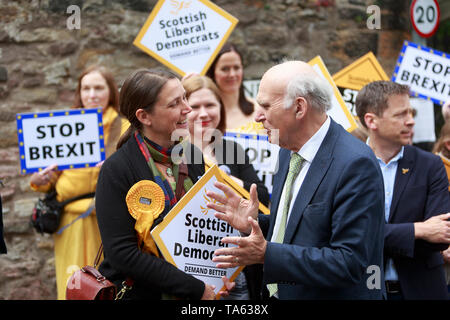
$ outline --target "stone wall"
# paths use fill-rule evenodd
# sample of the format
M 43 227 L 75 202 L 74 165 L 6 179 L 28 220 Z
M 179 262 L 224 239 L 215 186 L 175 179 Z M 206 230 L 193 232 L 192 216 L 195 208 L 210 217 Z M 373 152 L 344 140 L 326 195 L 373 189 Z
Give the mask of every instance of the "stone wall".
M 131 44 L 157 0 L 0 0 L 0 177 L 4 186 L 0 188 L 3 205 L 4 230 L 9 254 L 0 256 L 0 299 L 55 299 L 56 293 L 52 237 L 35 233 L 28 224 L 30 212 L 38 195 L 29 190 L 29 177 L 19 175 L 19 165 L 15 117 L 16 113 L 66 108 L 72 104 L 77 75 L 88 63 L 101 63 L 112 69 L 119 84 L 132 71 L 141 67 L 153 67 L 160 64 Z M 392 74 L 403 40 L 409 38 L 410 28 L 408 13 L 409 0 L 376 1 L 381 9 L 381 30 L 369 30 L 366 25 L 367 16 L 366 9 L 374 1 L 352 0 L 219 0 L 215 3 L 240 20 L 230 39 L 239 46 L 244 55 L 245 75 L 247 79 L 259 79 L 267 68 L 284 58 L 308 60 L 320 54 L 332 75 L 370 50 L 374 52 L 388 75 Z M 81 29 L 69 30 L 66 23 L 69 16 L 66 12 L 68 5 L 78 5 L 81 9 Z

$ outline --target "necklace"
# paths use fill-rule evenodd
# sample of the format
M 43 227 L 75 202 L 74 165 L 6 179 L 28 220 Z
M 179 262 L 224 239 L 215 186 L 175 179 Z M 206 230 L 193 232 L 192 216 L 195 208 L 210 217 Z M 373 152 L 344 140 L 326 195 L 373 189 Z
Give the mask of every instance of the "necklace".
M 159 162 L 155 162 L 155 165 L 157 165 L 158 169 L 161 173 L 163 173 L 163 169 L 168 177 L 174 177 L 173 170 L 170 165 L 170 164 L 163 163 Z

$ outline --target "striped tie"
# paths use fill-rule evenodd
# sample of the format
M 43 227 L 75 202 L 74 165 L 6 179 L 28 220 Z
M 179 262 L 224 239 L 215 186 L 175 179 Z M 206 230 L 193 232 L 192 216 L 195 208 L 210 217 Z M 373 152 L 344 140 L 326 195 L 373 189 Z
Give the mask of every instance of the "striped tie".
M 291 156 L 291 158 L 289 166 L 289 170 L 285 184 L 284 203 L 282 214 L 280 220 L 278 231 L 275 237 L 275 243 L 283 243 L 287 221 L 287 218 L 292 197 L 292 188 L 293 184 L 301 169 L 304 159 L 299 154 L 294 152 Z M 278 291 L 278 287 L 276 283 L 272 283 L 267 285 L 271 297 Z

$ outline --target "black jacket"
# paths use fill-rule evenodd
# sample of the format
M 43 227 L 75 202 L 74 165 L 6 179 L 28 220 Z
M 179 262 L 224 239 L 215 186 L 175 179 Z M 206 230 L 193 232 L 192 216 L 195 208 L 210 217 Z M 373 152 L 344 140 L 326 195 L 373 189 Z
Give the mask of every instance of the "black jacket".
M 128 190 L 136 183 L 142 180 L 153 180 L 154 177 L 139 148 L 133 135 L 126 143 L 103 163 L 100 173 L 96 193 L 96 208 L 98 223 L 104 247 L 105 258 L 99 269 L 101 273 L 121 288 L 120 283 L 128 277 L 134 280 L 133 288 L 126 298 L 135 299 L 160 299 L 163 293 L 186 299 L 200 299 L 204 291 L 204 283 L 180 270 L 165 260 L 142 252 L 138 249 L 138 245 L 134 227 L 135 219 L 129 214 L 125 200 Z M 188 164 L 189 175 L 194 183 L 204 174 L 203 158 L 200 151 L 191 145 L 187 153 L 188 157 L 196 154 L 201 163 L 195 164 Z

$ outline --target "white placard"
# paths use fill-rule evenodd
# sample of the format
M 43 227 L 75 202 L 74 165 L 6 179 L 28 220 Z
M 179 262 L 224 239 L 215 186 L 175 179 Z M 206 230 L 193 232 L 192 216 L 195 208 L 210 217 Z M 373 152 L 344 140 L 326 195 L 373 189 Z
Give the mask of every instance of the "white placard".
M 216 296 L 223 287 L 221 276 L 225 276 L 233 280 L 243 268 L 218 269 L 212 260 L 214 251 L 221 247 L 234 246 L 221 243 L 222 238 L 228 236 L 239 236 L 239 232 L 223 221 L 218 219 L 214 216 L 214 210 L 207 208 L 206 204 L 214 200 L 207 197 L 206 190 L 213 191 L 223 195 L 222 191 L 214 187 L 214 182 L 219 181 L 225 183 L 217 166 L 212 166 L 166 216 L 162 222 L 151 231 L 152 237 L 166 260 L 174 265 L 179 269 L 209 284 L 215 285 Z
M 397 65 L 392 78 L 392 81 L 410 86 L 412 95 L 433 101 L 437 104 L 443 105 L 446 101 L 450 100 L 450 55 L 433 49 L 421 46 L 411 42 L 405 41 L 398 60 Z
M 105 159 L 102 114 L 101 108 L 94 109 L 78 109 L 57 111 L 36 113 L 24 113 L 16 115 L 19 146 L 19 150 L 21 161 L 21 173 L 28 173 L 38 171 L 50 165 L 55 164 L 58 166 L 58 170 L 88 167 L 94 166 Z
M 273 183 L 273 176 L 278 172 L 278 156 L 280 147 L 278 145 L 270 143 L 267 135 L 263 135 L 251 134 L 227 131 L 224 136 L 225 139 L 234 141 L 241 145 L 249 159 L 250 164 L 252 164 L 260 180 L 264 183 L 270 195 L 272 193 Z M 220 167 L 223 171 L 224 168 Z
M 244 80 L 243 82 L 244 90 L 246 97 L 256 100 L 258 91 L 259 90 L 260 80 Z
M 435 128 L 434 109 L 434 105 L 432 101 L 428 101 L 420 98 L 411 98 L 410 101 L 412 108 L 416 109 L 417 113 L 414 120 L 415 120 L 414 130 L 413 143 L 428 142 L 432 142 L 436 141 Z
M 187 73 L 194 72 L 200 74 L 205 74 L 216 55 L 236 25 L 238 20 L 211 2 L 206 0 L 173 1 L 159 0 L 133 43 L 142 50 L 173 70 L 183 76 Z

